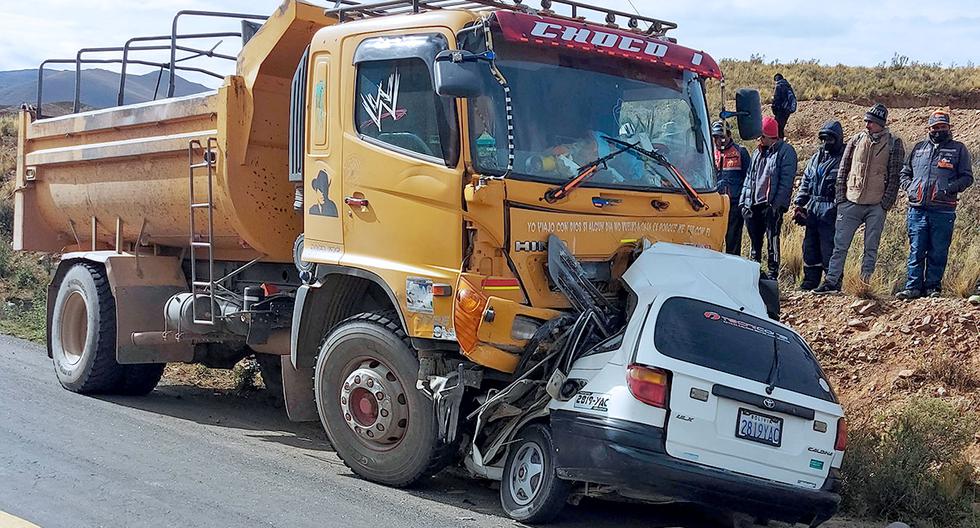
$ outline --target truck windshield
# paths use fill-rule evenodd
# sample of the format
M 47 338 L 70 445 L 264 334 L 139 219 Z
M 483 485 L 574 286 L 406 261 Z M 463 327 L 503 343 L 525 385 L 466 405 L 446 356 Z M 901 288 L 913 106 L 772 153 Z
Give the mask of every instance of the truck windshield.
M 697 191 L 715 188 L 715 178 L 707 136 L 707 118 L 702 84 L 695 74 L 619 58 L 509 43 L 495 38 L 496 65 L 506 79 L 511 92 L 515 151 L 511 177 L 551 184 L 563 183 L 577 173 L 578 167 L 618 149 L 603 138 L 617 138 L 665 154 Z M 507 167 L 508 149 L 504 89 L 488 74 L 485 89 L 486 95 L 468 100 L 470 145 L 473 162 L 477 171 L 484 174 L 502 175 Z M 662 167 L 635 153 L 627 152 L 611 161 L 582 186 L 591 187 L 670 190 L 680 192 L 676 180 Z M 475 52 L 483 51 L 482 39 L 462 39 L 465 47 Z

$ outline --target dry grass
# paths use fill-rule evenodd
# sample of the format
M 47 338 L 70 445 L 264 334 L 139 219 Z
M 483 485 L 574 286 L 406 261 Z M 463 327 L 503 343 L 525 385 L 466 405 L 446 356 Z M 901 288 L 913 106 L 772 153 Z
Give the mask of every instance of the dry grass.
M 879 249 L 877 265 L 870 284 L 864 284 L 860 278 L 860 268 L 863 252 L 864 236 L 862 227 L 855 236 L 846 260 L 843 284 L 843 292 L 860 297 L 890 295 L 904 288 L 907 274 L 908 243 L 906 221 L 907 206 L 901 202 L 888 213 Z M 965 296 L 973 293 L 980 277 L 980 190 L 975 186 L 962 195 L 955 226 L 948 264 L 943 283 L 943 291 L 946 295 Z M 794 289 L 801 279 L 803 228 L 790 222 L 784 222 L 781 244 L 781 287 Z
M 980 98 L 980 68 L 971 64 L 960 67 L 918 63 L 897 54 L 889 64 L 882 64 L 874 67 L 836 66 L 821 65 L 814 61 L 794 61 L 790 63 L 767 62 L 760 55 L 748 61 L 722 60 L 720 66 L 725 75 L 727 86 L 731 88 L 747 87 L 759 89 L 765 103 L 771 100 L 774 73 L 781 73 L 791 82 L 799 100 L 840 100 L 865 104 L 871 101 L 881 101 L 894 106 L 923 106 L 939 104 L 976 108 Z M 708 90 L 709 99 L 718 96 L 718 90 Z M 714 108 L 718 101 L 711 101 Z
M 975 528 L 978 522 L 970 504 L 976 499 L 976 490 L 970 482 L 972 470 L 965 457 L 977 427 L 977 416 L 942 400 L 926 398 L 914 400 L 901 407 L 885 410 L 853 429 L 843 467 L 844 482 L 842 507 L 845 511 L 863 517 L 911 520 L 913 525 L 932 528 Z
M 924 380 L 939 383 L 945 387 L 968 392 L 980 387 L 980 375 L 971 369 L 963 367 L 964 358 L 955 356 L 949 353 L 939 352 L 922 359 L 918 369 Z

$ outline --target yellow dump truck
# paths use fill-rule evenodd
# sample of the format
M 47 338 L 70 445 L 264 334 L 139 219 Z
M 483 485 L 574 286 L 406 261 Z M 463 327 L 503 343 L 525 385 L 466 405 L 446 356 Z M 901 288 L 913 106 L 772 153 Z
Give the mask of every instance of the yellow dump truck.
M 515 401 L 488 417 L 477 412 L 490 397 L 527 380 L 562 391 L 561 377 L 530 375 L 532 367 L 588 309 L 605 334 L 622 327 L 633 307 L 620 278 L 646 240 L 722 249 L 730 200 L 717 192 L 704 81 L 723 75 L 709 54 L 679 45 L 669 34 L 671 22 L 572 1 L 543 1 L 538 9 L 516 1 L 387 1 L 363 4 L 344 0 L 328 8 L 286 0 L 243 45 L 235 69 L 215 91 L 46 118 L 36 106 L 20 112 L 14 248 L 62 255 L 48 292 L 48 351 L 62 386 L 75 392 L 145 394 L 154 388 L 167 362 L 196 362 L 225 368 L 250 355 L 258 357 L 271 386 L 281 380 L 286 411 L 293 420 L 321 420 L 339 456 L 360 476 L 393 486 L 408 485 L 460 459 L 477 474 L 498 478 L 509 435 L 531 418 Z M 758 94 L 740 91 L 739 130 L 745 138 L 758 136 Z M 181 73 L 180 60 L 170 60 L 169 76 Z M 175 21 L 171 52 L 179 54 Z M 602 302 L 582 308 L 585 297 Z

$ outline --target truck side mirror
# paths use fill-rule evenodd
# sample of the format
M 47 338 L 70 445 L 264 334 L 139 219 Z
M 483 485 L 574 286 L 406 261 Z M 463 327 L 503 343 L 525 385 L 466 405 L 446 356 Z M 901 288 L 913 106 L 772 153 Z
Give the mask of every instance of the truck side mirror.
M 472 98 L 484 95 L 485 91 L 485 76 L 489 69 L 481 61 L 492 60 L 493 56 L 486 53 L 478 55 L 464 50 L 445 50 L 436 55 L 434 65 L 434 83 L 436 93 L 441 96 L 464 98 Z
M 760 95 L 757 90 L 745 88 L 737 90 L 735 99 L 737 123 L 740 137 L 744 140 L 758 139 L 762 134 L 762 113 Z

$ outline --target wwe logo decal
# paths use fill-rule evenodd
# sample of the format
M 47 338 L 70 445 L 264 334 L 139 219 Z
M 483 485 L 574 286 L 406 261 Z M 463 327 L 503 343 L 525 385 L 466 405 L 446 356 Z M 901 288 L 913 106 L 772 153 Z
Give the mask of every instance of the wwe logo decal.
M 407 109 L 398 109 L 397 106 L 399 91 L 400 75 L 397 69 L 387 78 L 387 88 L 384 82 L 380 83 L 378 87 L 377 95 L 367 94 L 361 94 L 362 107 L 380 132 L 382 128 L 382 121 L 389 117 L 393 120 L 398 120 L 407 113 Z

